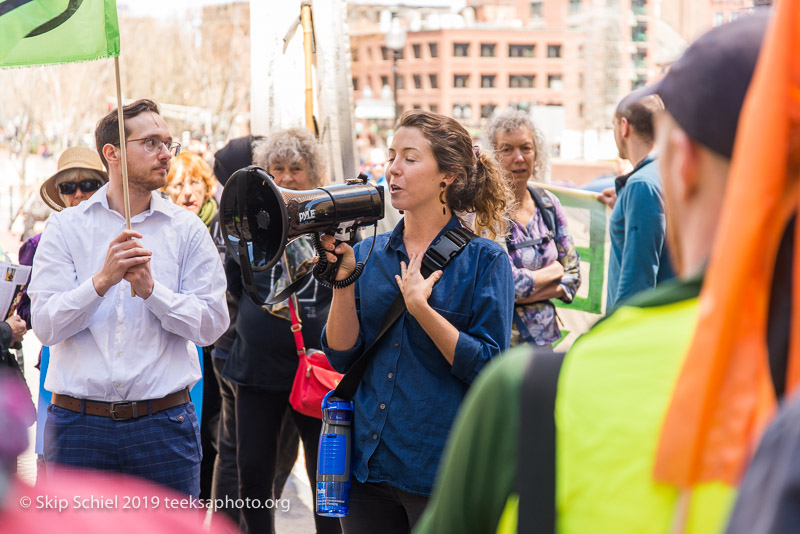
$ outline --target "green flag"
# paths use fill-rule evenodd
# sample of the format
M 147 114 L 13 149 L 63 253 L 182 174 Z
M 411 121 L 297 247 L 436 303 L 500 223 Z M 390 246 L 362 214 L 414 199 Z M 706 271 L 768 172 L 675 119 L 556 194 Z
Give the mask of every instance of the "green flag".
M 92 60 L 101 58 L 118 56 L 120 51 L 120 39 L 115 0 L 2 0 L 0 4 L 0 67 L 40 65 Z

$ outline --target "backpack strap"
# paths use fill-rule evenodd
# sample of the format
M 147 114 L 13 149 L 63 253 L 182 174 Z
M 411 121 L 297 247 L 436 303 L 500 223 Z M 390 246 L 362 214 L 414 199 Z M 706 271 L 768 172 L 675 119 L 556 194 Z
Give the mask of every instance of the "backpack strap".
M 518 465 L 516 487 L 519 498 L 517 531 L 521 533 L 554 534 L 556 529 L 556 440 L 555 409 L 558 379 L 564 355 L 553 351 L 552 347 L 544 348 L 534 346 L 522 383 L 518 444 Z
M 406 310 L 405 304 L 401 291 L 391 304 L 383 319 L 377 336 L 345 374 L 339 383 L 332 396 L 348 401 L 353 399 L 369 362 L 380 339 Z M 445 269 L 444 268 L 476 235 L 460 226 L 450 230 L 441 236 L 426 250 L 421 265 L 421 274 L 426 278 L 437 270 Z
M 558 222 L 554 204 L 548 194 L 542 189 L 536 186 L 528 185 L 528 190 L 533 198 L 534 202 L 542 217 L 549 232 L 549 237 L 555 240 L 558 236 Z

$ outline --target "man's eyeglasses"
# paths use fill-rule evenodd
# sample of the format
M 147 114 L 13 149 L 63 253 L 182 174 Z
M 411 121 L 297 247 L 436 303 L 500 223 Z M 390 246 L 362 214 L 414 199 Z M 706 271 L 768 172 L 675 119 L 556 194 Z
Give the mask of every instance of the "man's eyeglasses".
M 103 185 L 101 181 L 96 179 L 87 179 L 76 182 L 63 182 L 58 184 L 59 192 L 64 195 L 72 195 L 76 193 L 77 189 L 79 189 L 86 194 L 96 191 Z
M 173 156 L 177 156 L 180 152 L 181 144 L 177 142 L 171 142 L 167 143 L 156 138 L 149 137 L 148 138 L 127 139 L 126 142 L 132 142 L 136 141 L 141 142 L 145 150 L 149 153 L 160 153 L 162 146 L 166 147 L 169 153 Z M 119 145 L 119 143 L 114 143 L 115 145 Z

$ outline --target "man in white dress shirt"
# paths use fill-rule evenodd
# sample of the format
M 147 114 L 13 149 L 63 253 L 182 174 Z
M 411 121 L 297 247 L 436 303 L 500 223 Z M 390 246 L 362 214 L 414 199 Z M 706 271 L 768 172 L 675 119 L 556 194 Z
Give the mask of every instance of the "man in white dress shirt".
M 195 345 L 210 346 L 230 324 L 225 300 L 226 280 L 218 252 L 205 225 L 196 215 L 162 198 L 157 191 L 165 183 L 171 159 L 179 149 L 153 101 L 141 99 L 123 108 L 126 137 L 131 223 L 131 231 L 125 228 L 121 162 L 116 109 L 99 121 L 95 133 L 97 147 L 109 175 L 109 182 L 83 204 L 51 215 L 35 256 L 30 289 L 33 330 L 44 345 L 50 346 L 51 356 L 45 387 L 54 394 L 45 428 L 45 460 L 50 468 L 56 464 L 122 472 L 140 476 L 196 497 L 199 491 L 200 440 L 198 422 L 188 391 L 202 376 Z

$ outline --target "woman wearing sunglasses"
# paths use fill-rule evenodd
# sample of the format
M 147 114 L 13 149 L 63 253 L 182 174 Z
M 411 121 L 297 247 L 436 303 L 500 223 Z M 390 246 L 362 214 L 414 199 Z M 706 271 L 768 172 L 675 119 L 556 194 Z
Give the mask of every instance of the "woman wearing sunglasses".
M 72 207 L 89 198 L 109 180 L 98 155 L 94 150 L 83 147 L 73 147 L 65 150 L 59 159 L 57 172 L 46 181 L 41 187 L 40 194 L 45 203 L 53 209 L 57 211 Z

